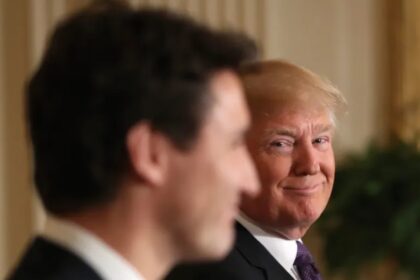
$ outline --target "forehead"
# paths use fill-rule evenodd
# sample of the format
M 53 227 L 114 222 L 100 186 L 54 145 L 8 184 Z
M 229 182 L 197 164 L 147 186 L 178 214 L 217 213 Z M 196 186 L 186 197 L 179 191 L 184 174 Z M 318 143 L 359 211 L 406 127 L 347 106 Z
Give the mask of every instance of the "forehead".
M 209 82 L 209 92 L 212 96 L 214 101 L 206 119 L 204 125 L 213 129 L 217 129 L 221 132 L 233 133 L 248 128 L 250 121 L 250 116 L 244 95 L 242 86 L 237 74 L 229 70 L 224 70 L 214 73 Z
M 312 133 L 324 132 L 328 131 L 333 132 L 333 122 L 328 110 L 316 107 L 301 105 L 303 104 L 276 104 L 270 103 L 265 105 L 261 104 L 258 109 L 254 108 L 253 113 L 253 119 L 252 130 L 258 130 L 259 133 L 270 134 L 274 133 L 299 134 L 306 130 Z

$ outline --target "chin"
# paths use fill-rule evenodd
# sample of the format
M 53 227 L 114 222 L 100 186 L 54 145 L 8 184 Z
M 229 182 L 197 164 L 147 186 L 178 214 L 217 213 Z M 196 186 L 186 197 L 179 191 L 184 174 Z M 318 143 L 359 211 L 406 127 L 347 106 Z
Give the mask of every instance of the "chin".
M 218 235 L 221 237 L 216 239 L 218 240 L 213 239 L 213 244 L 208 244 L 207 248 L 208 248 L 207 252 L 208 252 L 207 256 L 209 260 L 218 260 L 223 258 L 229 253 L 233 246 L 234 238 L 234 234 L 233 229 L 228 230 L 230 231 L 222 235 Z
M 222 259 L 227 256 L 233 246 L 234 236 L 233 229 L 231 229 L 229 233 L 220 234 L 218 235 L 213 233 L 213 236 L 209 236 L 212 234 L 210 232 L 206 233 L 205 237 L 195 243 L 194 249 L 190 250 L 189 255 L 188 253 L 187 261 L 216 261 Z
M 303 238 L 306 233 L 312 224 L 308 224 L 304 223 L 306 224 L 296 224 L 286 229 L 286 228 L 276 231 L 277 235 L 284 239 L 291 240 L 297 240 Z
M 318 219 L 326 208 L 327 202 L 326 200 L 322 200 L 316 199 L 305 203 L 301 203 L 301 204 L 297 206 L 301 209 L 296 212 L 298 212 L 295 217 L 295 221 L 300 224 L 304 224 L 309 225 L 308 227 L 318 220 Z
M 207 255 L 202 259 L 205 260 L 214 261 L 222 259 L 227 256 L 231 248 L 231 246 L 227 246 L 221 247 L 219 245 L 219 248 L 215 248 L 215 247 L 210 251 L 207 252 Z
M 319 216 L 318 214 L 311 213 L 314 215 L 304 215 L 294 216 L 292 215 L 285 219 L 286 215 L 283 215 L 281 220 L 277 222 L 277 226 L 273 228 L 277 235 L 285 239 L 290 240 L 294 240 L 301 239 L 306 233 Z

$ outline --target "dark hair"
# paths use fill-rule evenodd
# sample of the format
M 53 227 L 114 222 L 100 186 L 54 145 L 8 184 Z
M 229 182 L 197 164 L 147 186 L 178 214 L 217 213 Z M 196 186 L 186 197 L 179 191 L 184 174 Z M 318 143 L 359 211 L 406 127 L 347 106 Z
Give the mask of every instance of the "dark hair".
M 27 105 L 30 133 L 33 143 L 35 167 L 35 183 L 44 205 L 50 213 L 64 214 L 82 210 L 87 207 L 111 200 L 116 194 L 118 181 L 129 165 L 125 142 L 128 129 L 140 121 L 147 121 L 157 130 L 165 134 L 180 150 L 186 150 L 193 144 L 204 117 L 211 106 L 211 96 L 206 88 L 213 72 L 226 68 L 234 70 L 245 60 L 254 59 L 256 51 L 254 42 L 240 34 L 213 31 L 186 18 L 163 10 L 136 10 L 120 5 L 114 7 L 104 5 L 104 0 L 101 7 L 90 7 L 72 16 L 60 24 L 53 34 L 39 69 L 30 81 L 27 92 Z

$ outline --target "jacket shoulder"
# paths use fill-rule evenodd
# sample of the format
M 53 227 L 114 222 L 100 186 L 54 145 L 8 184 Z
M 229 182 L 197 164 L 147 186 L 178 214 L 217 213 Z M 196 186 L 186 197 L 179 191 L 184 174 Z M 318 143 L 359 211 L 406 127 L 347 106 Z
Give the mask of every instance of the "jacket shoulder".
M 76 279 L 97 280 L 101 279 L 94 270 L 76 255 L 61 246 L 41 237 L 36 237 L 31 243 L 14 270 L 6 279 L 11 280 L 36 280 L 40 279 L 47 280 L 65 280 Z

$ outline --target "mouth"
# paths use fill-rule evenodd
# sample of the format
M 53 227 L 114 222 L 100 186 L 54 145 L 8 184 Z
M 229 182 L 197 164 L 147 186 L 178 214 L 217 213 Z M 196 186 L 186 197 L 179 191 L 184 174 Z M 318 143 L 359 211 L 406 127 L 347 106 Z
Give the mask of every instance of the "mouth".
M 308 196 L 312 195 L 320 190 L 323 185 L 323 183 L 318 183 L 316 184 L 311 185 L 295 186 L 287 186 L 283 187 L 283 190 L 290 193 L 297 195 Z

